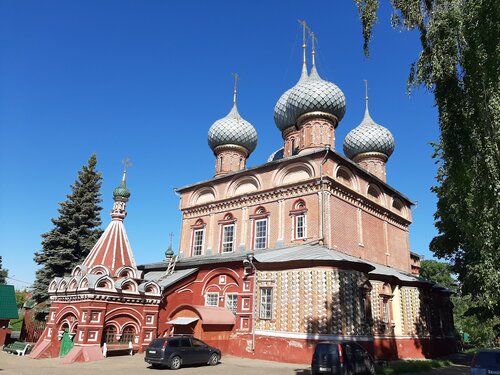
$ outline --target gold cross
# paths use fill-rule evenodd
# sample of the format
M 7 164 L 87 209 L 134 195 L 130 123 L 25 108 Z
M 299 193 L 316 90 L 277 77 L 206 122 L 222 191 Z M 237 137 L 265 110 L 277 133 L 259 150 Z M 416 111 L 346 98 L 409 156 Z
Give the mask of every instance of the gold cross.
M 239 75 L 236 73 L 232 73 L 232 74 L 234 78 L 234 93 L 233 102 L 236 103 L 237 87 L 238 80 L 240 79 Z
M 122 159 L 122 163 L 124 166 L 124 171 L 126 172 L 128 168 L 132 166 L 132 164 L 128 158 L 127 158 L 123 160 Z

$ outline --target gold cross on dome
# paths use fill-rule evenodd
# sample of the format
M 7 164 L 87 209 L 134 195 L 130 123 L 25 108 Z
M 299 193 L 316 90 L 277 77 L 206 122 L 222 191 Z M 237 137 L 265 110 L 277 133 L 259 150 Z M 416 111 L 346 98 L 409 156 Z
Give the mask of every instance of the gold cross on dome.
M 237 89 L 237 85 L 238 81 L 240 78 L 238 74 L 236 73 L 232 73 L 232 74 L 234 78 L 234 93 L 233 102 L 236 103 Z
M 121 161 L 123 162 L 121 162 L 124 166 L 124 171 L 126 172 L 128 168 L 132 166 L 132 164 L 128 158 L 125 159 Z

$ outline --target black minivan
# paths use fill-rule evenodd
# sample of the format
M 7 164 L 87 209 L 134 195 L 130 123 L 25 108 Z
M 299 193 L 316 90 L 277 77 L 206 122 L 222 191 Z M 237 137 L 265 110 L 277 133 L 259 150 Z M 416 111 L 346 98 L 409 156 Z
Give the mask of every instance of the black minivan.
M 357 344 L 352 342 L 320 342 L 316 346 L 311 365 L 312 374 L 331 374 L 340 375 L 375 374 L 375 367 L 374 362 L 371 356 L 364 348 Z
M 188 335 L 159 338 L 155 339 L 151 342 L 146 350 L 144 359 L 147 363 L 151 364 L 153 368 L 158 368 L 166 366 L 172 369 L 179 369 L 181 365 L 192 364 L 203 364 L 216 365 L 219 361 L 221 357 L 221 353 L 219 349 L 210 346 L 200 340 Z

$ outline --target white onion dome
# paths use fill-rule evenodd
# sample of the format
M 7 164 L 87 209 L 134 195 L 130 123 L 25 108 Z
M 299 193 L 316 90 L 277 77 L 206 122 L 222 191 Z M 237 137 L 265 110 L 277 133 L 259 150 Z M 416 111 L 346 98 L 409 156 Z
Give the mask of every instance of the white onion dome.
M 274 119 L 275 123 L 278 128 L 282 132 L 295 124 L 295 120 L 290 115 L 290 111 L 288 111 L 288 102 L 289 96 L 293 89 L 299 84 L 307 80 L 308 76 L 307 69 L 305 64 L 303 64 L 302 72 L 299 80 L 295 86 L 289 89 L 284 93 L 280 97 L 277 102 L 274 109 Z
M 375 152 L 384 154 L 389 158 L 395 149 L 395 141 L 391 132 L 386 128 L 374 122 L 370 115 L 367 106 L 366 108 L 364 118 L 360 124 L 349 132 L 345 138 L 343 144 L 343 149 L 346 156 L 351 159 L 362 153 L 371 153 Z
M 237 145 L 245 148 L 249 154 L 253 152 L 257 144 L 257 133 L 254 127 L 248 122 L 241 117 L 237 109 L 236 103 L 234 103 L 232 108 L 228 115 L 223 118 L 216 121 L 210 128 L 208 132 L 208 142 L 210 147 L 214 152 L 216 147 L 224 145 Z
M 339 123 L 344 116 L 346 109 L 346 101 L 345 96 L 338 86 L 328 81 L 321 79 L 314 65 L 313 66 L 309 78 L 298 84 L 291 90 L 288 97 L 286 109 L 287 114 L 295 123 L 301 115 L 312 112 L 322 112 L 330 114 L 336 117 Z

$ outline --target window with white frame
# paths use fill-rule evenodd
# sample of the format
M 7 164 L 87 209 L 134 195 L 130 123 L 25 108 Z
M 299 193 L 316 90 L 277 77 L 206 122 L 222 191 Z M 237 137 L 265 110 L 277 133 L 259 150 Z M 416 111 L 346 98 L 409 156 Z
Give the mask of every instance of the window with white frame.
M 235 225 L 233 224 L 227 224 L 222 227 L 222 253 L 224 253 L 233 252 L 234 248 L 234 239 Z
M 295 218 L 295 239 L 302 239 L 306 238 L 306 217 L 305 213 L 300 215 L 296 215 Z
M 238 303 L 238 298 L 237 294 L 226 294 L 225 302 L 225 306 L 226 308 L 234 313 L 238 312 L 237 311 Z
M 218 301 L 219 297 L 218 293 L 207 293 L 205 296 L 205 306 L 210 306 L 217 307 L 218 305 Z
M 387 299 L 383 299 L 382 304 L 383 302 L 383 322 L 387 324 L 390 320 L 389 303 Z
M 255 226 L 254 245 L 254 249 L 265 249 L 267 246 L 267 226 L 268 222 L 267 218 L 263 218 L 265 219 L 260 219 L 255 221 Z
M 270 287 L 261 287 L 260 290 L 260 319 L 271 319 L 272 317 L 272 297 L 273 289 Z
M 307 209 L 304 201 L 301 199 L 294 203 L 293 208 L 290 214 L 292 217 L 292 240 L 301 239 L 307 239 Z
M 194 230 L 193 236 L 192 251 L 192 255 L 194 256 L 198 255 L 202 255 L 203 250 L 204 236 L 204 229 L 196 229 L 198 230 Z

